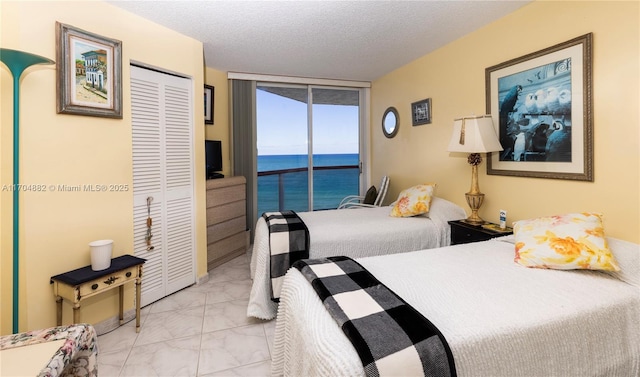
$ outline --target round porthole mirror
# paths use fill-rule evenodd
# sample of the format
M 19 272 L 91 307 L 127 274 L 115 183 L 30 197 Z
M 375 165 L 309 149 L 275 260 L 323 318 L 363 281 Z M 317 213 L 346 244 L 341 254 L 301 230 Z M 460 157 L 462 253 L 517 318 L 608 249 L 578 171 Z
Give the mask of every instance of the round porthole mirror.
M 382 120 L 382 127 L 384 135 L 388 138 L 393 138 L 397 134 L 399 126 L 399 118 L 397 110 L 393 107 L 389 107 L 384 113 Z

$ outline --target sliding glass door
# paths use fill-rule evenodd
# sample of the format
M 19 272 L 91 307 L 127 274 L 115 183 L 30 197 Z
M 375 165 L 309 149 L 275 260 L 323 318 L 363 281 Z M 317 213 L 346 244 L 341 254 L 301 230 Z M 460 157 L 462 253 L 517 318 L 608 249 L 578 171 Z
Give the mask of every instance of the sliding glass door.
M 312 109 L 311 113 L 313 162 L 313 204 L 311 208 L 315 210 L 335 208 L 346 195 L 358 195 L 359 191 L 360 166 L 359 145 L 359 90 L 314 88 L 310 89 L 312 94 Z
M 360 89 L 333 88 L 296 85 L 258 84 L 256 96 L 258 196 L 258 215 L 264 212 L 288 209 L 298 211 L 318 210 L 336 208 L 343 197 L 359 193 L 361 167 L 359 147 L 360 143 Z
M 298 211 L 307 211 L 309 200 L 309 173 L 308 143 L 309 136 L 307 124 L 308 111 L 307 104 L 308 91 L 306 87 L 270 87 L 258 85 L 256 95 L 257 141 L 258 153 L 257 160 L 258 216 L 265 212 L 287 209 Z

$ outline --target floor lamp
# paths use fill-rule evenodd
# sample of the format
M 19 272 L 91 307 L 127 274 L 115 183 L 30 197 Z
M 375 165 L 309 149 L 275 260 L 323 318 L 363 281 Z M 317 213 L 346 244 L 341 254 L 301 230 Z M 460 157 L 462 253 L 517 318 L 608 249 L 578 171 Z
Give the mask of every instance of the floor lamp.
M 56 64 L 52 60 L 36 55 L 20 51 L 8 49 L 0 48 L 0 59 L 9 69 L 13 77 L 13 307 L 13 317 L 12 321 L 13 327 L 13 334 L 19 331 L 18 321 L 19 323 L 19 191 L 16 186 L 19 184 L 19 101 L 20 97 L 19 90 L 21 76 L 25 69 L 33 65 L 40 64 Z

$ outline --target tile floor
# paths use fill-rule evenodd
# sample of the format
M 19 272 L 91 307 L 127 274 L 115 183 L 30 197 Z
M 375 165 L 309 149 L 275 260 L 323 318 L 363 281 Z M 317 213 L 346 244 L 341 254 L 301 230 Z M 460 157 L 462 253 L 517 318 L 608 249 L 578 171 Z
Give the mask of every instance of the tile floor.
M 141 312 L 141 329 L 139 333 L 135 333 L 135 320 L 98 337 L 98 372 L 100 377 L 185 376 L 270 376 L 271 351 L 275 321 L 263 321 L 245 316 L 251 284 L 248 257 L 241 256 L 209 272 L 208 282 L 189 287 L 143 308 Z

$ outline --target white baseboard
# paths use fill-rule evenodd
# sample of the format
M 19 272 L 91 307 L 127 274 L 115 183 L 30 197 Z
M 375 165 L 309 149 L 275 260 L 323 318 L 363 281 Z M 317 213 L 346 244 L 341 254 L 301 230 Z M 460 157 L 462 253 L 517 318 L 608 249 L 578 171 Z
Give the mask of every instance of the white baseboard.
M 98 336 L 102 335 L 111 331 L 119 327 L 120 326 L 119 319 L 119 315 L 114 316 L 109 318 L 94 325 L 93 326 L 96 331 Z M 135 315 L 136 313 L 135 308 L 124 312 L 123 317 L 123 323 L 126 323 L 132 320 L 135 320 Z
M 196 282 L 196 285 L 204 284 L 204 283 L 208 282 L 210 277 L 208 271 L 206 274 L 198 278 Z

